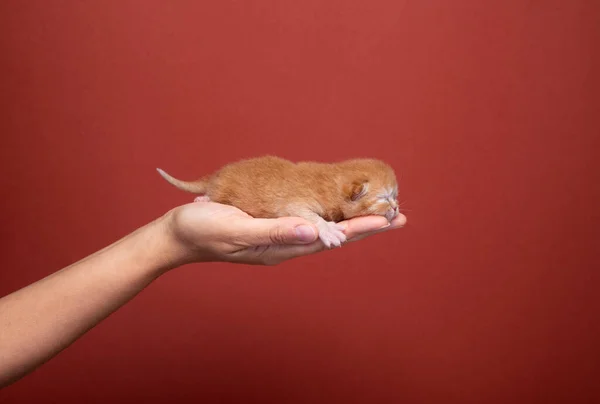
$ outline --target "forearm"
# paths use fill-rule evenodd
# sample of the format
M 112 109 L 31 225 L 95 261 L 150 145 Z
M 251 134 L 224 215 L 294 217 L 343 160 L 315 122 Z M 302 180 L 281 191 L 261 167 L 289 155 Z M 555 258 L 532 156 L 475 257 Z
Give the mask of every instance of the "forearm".
M 0 299 L 0 388 L 28 373 L 57 354 L 136 295 L 154 280 L 168 270 L 183 263 L 181 253 L 170 236 L 164 217 L 141 228 L 106 248 L 37 282 Z

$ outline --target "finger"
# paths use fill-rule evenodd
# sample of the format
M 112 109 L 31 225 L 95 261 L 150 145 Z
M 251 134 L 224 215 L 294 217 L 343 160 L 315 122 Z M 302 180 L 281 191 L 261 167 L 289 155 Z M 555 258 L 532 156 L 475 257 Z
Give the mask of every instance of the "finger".
M 275 263 L 279 263 L 293 259 L 318 253 L 328 249 L 320 240 L 319 240 L 307 245 L 287 245 L 273 246 L 273 251 L 270 251 L 272 259 Z
M 391 230 L 401 228 L 407 223 L 407 219 L 404 215 L 400 214 L 389 223 L 377 229 L 370 231 L 360 232 L 356 233 L 353 237 L 349 237 L 347 241 L 352 242 L 362 240 L 373 235 L 385 232 Z
M 357 241 L 378 233 L 384 232 L 389 230 L 403 227 L 406 222 L 406 216 L 400 215 L 390 223 L 384 218 L 379 217 L 375 216 L 354 218 L 340 224 L 344 226 L 346 236 L 352 235 L 352 238 L 348 238 L 348 241 Z M 270 256 L 270 262 L 279 263 L 292 259 L 322 252 L 330 249 L 323 244 L 319 239 L 314 242 L 306 245 L 280 245 L 272 246 L 272 248 L 268 253 Z
M 239 241 L 249 246 L 272 245 L 288 245 L 309 244 L 317 240 L 318 234 L 317 228 L 312 224 L 304 219 L 295 217 L 285 217 L 287 218 L 267 219 L 250 219 L 236 222 L 236 231 Z
M 387 219 L 381 216 L 364 216 L 350 219 L 346 221 L 338 223 L 344 226 L 344 232 L 348 239 L 355 237 L 358 235 L 379 230 L 389 225 Z

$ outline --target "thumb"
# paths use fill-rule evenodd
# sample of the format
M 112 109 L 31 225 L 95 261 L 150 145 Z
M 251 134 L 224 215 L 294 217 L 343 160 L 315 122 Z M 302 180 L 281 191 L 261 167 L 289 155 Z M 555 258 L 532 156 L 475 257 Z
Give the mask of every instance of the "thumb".
M 263 219 L 251 219 L 245 222 L 242 229 L 243 241 L 253 246 L 266 245 L 286 245 L 309 244 L 317 240 L 318 234 L 317 228 L 309 222 L 301 218 L 291 218 Z

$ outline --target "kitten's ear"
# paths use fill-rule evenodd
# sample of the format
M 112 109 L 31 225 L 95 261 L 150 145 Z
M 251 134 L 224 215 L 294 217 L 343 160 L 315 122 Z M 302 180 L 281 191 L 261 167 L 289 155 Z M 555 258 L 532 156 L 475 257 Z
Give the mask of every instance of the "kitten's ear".
M 368 181 L 364 180 L 356 180 L 351 183 L 346 185 L 344 190 L 346 197 L 352 201 L 356 201 L 361 198 L 367 193 L 368 189 Z

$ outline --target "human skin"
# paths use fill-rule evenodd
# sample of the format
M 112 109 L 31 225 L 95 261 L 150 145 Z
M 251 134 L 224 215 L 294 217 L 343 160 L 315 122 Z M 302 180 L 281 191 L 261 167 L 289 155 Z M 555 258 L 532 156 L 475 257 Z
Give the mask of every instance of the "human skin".
M 296 258 L 323 251 L 327 248 L 319 241 L 317 227 L 306 220 L 296 217 L 269 219 L 253 218 L 234 207 L 209 202 L 187 204 L 175 208 L 103 249 L 46 277 L 0 299 L 0 388 L 15 382 L 55 356 L 134 297 L 152 282 L 171 270 L 190 263 L 221 262 L 256 265 L 275 265 Z M 343 222 L 344 232 L 350 242 L 403 226 L 407 218 L 401 214 L 390 223 L 382 216 L 369 216 L 356 218 Z

